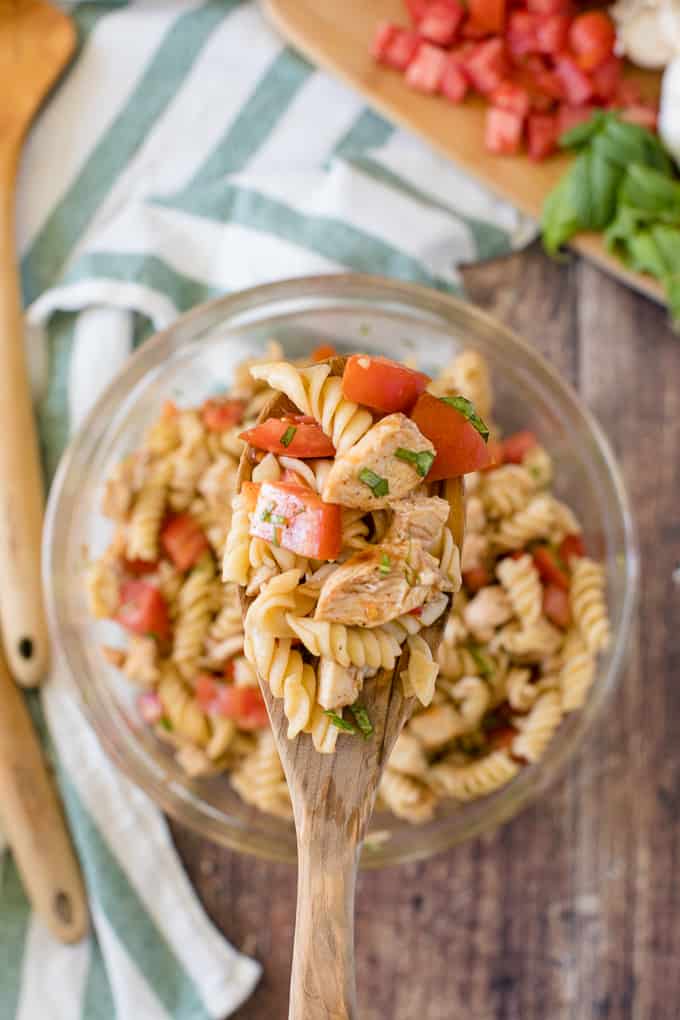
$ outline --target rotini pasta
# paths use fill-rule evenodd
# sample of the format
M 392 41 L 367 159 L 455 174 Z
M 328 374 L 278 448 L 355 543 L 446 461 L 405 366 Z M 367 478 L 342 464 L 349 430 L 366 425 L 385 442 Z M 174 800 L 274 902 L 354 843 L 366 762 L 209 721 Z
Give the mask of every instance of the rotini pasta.
M 604 571 L 602 566 L 585 557 L 577 559 L 573 567 L 571 589 L 571 608 L 577 626 L 589 651 L 595 654 L 607 648 L 610 638 L 610 631 L 604 595 Z

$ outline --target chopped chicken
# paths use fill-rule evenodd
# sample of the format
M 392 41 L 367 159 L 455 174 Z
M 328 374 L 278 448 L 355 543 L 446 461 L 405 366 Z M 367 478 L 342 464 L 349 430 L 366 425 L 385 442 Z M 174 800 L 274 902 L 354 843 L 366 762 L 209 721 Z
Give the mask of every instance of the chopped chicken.
M 397 450 L 403 450 L 406 454 L 435 453 L 434 447 L 421 433 L 414 422 L 400 412 L 387 416 L 372 426 L 364 436 L 346 452 L 337 456 L 325 482 L 322 495 L 326 502 L 338 503 L 346 507 L 368 510 L 390 506 L 397 500 L 409 495 L 423 480 L 414 463 L 396 456 Z
M 482 588 L 468 604 L 463 611 L 464 623 L 479 641 L 487 641 L 491 639 L 496 628 L 509 621 L 513 615 L 513 610 L 511 602 L 504 590 L 498 584 Z
M 360 692 L 363 680 L 363 671 L 356 667 L 345 667 L 332 660 L 321 657 L 318 672 L 318 687 L 317 700 L 324 709 L 334 709 L 353 704 L 357 699 Z
M 449 505 L 446 500 L 436 497 L 429 497 L 422 495 L 416 495 L 397 501 L 392 507 L 394 514 L 392 522 L 385 537 L 386 543 L 401 542 L 411 539 L 421 543 L 427 549 L 439 539 L 443 528 L 449 516 Z
M 426 750 L 433 750 L 441 747 L 465 732 L 465 724 L 460 713 L 453 704 L 447 702 L 443 704 L 435 704 L 414 716 L 409 723 L 409 729 L 421 743 Z
M 315 615 L 315 619 L 345 624 L 372 627 L 378 626 L 421 606 L 434 590 L 443 586 L 436 560 L 415 543 L 404 543 L 400 545 L 384 545 L 367 548 L 352 556 L 326 579 L 321 589 Z
M 427 759 L 420 741 L 410 733 L 402 731 L 395 744 L 389 760 L 390 767 L 401 773 L 418 777 L 425 775 L 428 767 Z

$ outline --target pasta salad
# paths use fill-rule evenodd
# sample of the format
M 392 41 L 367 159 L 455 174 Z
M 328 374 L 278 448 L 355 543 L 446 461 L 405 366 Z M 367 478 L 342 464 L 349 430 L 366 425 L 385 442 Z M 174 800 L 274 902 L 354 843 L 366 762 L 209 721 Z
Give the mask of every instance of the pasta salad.
M 257 681 L 256 668 L 266 674 L 283 700 L 292 736 L 307 730 L 320 751 L 332 751 L 339 733 L 368 734 L 371 724 L 359 701 L 363 678 L 379 668 L 392 669 L 405 647 L 410 651 L 401 683 L 419 700 L 380 782 L 381 805 L 410 822 L 426 822 L 444 797 L 463 802 L 495 790 L 541 756 L 565 714 L 581 707 L 594 680 L 597 654 L 609 641 L 603 567 L 587 556 L 575 514 L 553 494 L 551 458 L 530 432 L 501 439 L 492 421 L 492 391 L 486 362 L 476 351 L 463 351 L 434 382 L 416 371 L 394 372 L 379 389 L 365 371 L 381 359 L 352 356 L 349 388 L 324 359 L 335 352 L 320 347 L 309 366 L 285 363 L 274 344 L 265 359 L 240 366 L 230 393 L 187 410 L 168 403 L 139 448 L 118 466 L 106 483 L 102 510 L 116 523 L 111 545 L 88 567 L 87 586 L 92 614 L 119 622 L 126 633 L 126 646 L 102 648 L 106 657 L 139 687 L 139 712 L 192 776 L 229 772 L 232 785 L 245 801 L 276 816 L 290 816 L 289 797 Z M 448 523 L 448 505 L 434 489 L 461 466 L 468 474 L 466 539 L 460 556 Z M 284 418 L 256 424 L 274 392 L 287 394 L 292 406 Z M 451 416 L 439 432 L 435 404 L 450 408 L 466 426 L 462 442 L 449 442 Z M 445 620 L 444 637 L 435 658 L 417 632 L 437 619 Z M 237 489 L 239 459 L 246 440 L 251 448 L 251 480 Z M 243 629 L 237 586 L 243 585 L 253 601 Z

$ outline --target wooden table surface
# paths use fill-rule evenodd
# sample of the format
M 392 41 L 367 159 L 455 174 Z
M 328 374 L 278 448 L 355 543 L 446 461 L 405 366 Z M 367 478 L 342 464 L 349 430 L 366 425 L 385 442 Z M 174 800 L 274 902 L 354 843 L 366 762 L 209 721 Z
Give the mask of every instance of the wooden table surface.
M 527 253 L 469 270 L 466 281 L 471 298 L 523 334 L 575 385 L 610 437 L 621 463 L 637 515 L 642 551 L 642 594 L 638 635 L 634 638 L 627 675 L 606 717 L 592 730 L 586 747 L 547 797 L 494 834 L 422 863 L 361 875 L 358 890 L 358 976 L 361 1020 L 672 1020 L 680 1015 L 680 581 L 673 582 L 673 570 L 680 562 L 680 337 L 672 335 L 663 310 L 579 260 L 557 266 L 535 247 Z M 294 868 L 243 858 L 174 826 L 177 847 L 209 913 L 232 943 L 258 956 L 265 972 L 256 994 L 237 1014 L 238 1020 L 286 1020 L 295 896 Z

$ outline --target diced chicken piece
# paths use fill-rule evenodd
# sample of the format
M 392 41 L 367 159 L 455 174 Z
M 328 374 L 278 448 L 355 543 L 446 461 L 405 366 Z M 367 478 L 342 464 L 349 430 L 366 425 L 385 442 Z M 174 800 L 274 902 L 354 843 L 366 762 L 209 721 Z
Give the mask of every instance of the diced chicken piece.
M 425 774 L 428 767 L 428 762 L 421 743 L 413 734 L 402 731 L 395 744 L 389 760 L 389 767 L 401 773 L 417 777 Z
M 461 557 L 461 571 L 464 573 L 477 567 L 481 566 L 488 551 L 489 543 L 488 538 L 484 535 L 473 532 L 469 532 L 465 534 Z
M 409 729 L 421 743 L 426 750 L 436 750 L 465 732 L 465 724 L 461 715 L 451 703 L 432 705 L 424 711 L 414 716 L 409 723 Z
M 335 709 L 352 704 L 356 701 L 361 689 L 363 678 L 363 671 L 355 667 L 345 667 L 330 659 L 321 657 L 318 671 L 318 687 L 317 700 L 324 709 Z
M 445 499 L 416 495 L 397 501 L 393 506 L 394 516 L 385 538 L 386 543 L 415 540 L 428 549 L 439 538 L 449 515 L 449 505 Z
M 399 412 L 387 416 L 372 426 L 364 436 L 346 452 L 336 457 L 323 489 L 323 499 L 327 502 L 339 503 L 346 507 L 368 510 L 385 507 L 407 496 L 423 481 L 414 463 L 396 456 L 397 449 L 414 454 L 427 453 L 434 455 L 434 447 L 411 420 Z M 383 493 L 384 485 L 379 484 L 380 480 L 387 482 L 388 490 Z
M 498 585 L 493 585 L 484 588 L 468 603 L 463 611 L 464 623 L 479 641 L 487 641 L 491 639 L 496 628 L 509 621 L 513 615 L 513 609 L 509 598 L 503 589 Z
M 421 606 L 432 593 L 441 587 L 442 580 L 435 560 L 416 543 L 405 543 L 401 545 L 381 545 L 365 549 L 351 557 L 326 579 L 321 589 L 315 615 L 315 619 L 345 624 L 372 627 L 378 626 Z

